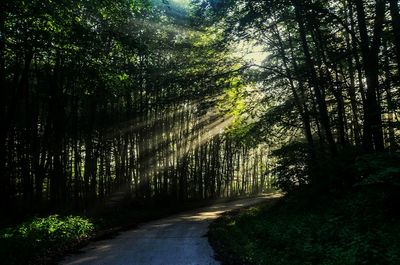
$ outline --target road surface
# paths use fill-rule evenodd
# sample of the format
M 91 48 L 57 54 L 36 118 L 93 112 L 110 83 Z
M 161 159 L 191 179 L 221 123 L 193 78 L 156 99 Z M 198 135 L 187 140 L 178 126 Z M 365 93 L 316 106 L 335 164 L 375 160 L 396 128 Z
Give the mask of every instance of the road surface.
M 68 256 L 59 264 L 66 265 L 158 265 L 216 265 L 220 263 L 214 259 L 214 254 L 206 236 L 210 222 L 224 212 L 248 206 L 279 197 L 279 195 L 267 195 L 254 198 L 241 200 L 232 202 L 222 203 L 180 214 L 144 224 L 133 230 L 124 232 L 111 239 L 91 243 L 82 249 L 82 253 Z

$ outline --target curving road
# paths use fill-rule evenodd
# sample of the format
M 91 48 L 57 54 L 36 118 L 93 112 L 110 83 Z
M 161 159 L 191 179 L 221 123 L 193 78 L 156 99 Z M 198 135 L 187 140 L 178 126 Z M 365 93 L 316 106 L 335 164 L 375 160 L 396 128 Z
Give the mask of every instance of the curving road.
M 94 242 L 83 248 L 81 254 L 68 256 L 59 264 L 68 265 L 75 265 L 79 264 L 90 265 L 214 265 L 220 263 L 213 258 L 214 254 L 206 236 L 210 222 L 224 212 L 252 205 L 278 197 L 281 195 L 266 195 L 260 197 L 218 204 L 169 217 L 141 225 L 137 229 L 121 233 L 112 239 Z

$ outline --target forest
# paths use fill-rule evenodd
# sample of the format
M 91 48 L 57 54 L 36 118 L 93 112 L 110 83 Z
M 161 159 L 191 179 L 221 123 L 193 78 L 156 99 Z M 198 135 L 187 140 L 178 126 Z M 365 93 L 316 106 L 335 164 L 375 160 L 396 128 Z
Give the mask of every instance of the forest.
M 23 238 L 19 228 L 43 218 L 72 220 L 71 227 L 83 225 L 88 231 L 93 229 L 90 224 L 66 215 L 92 216 L 122 203 L 157 209 L 189 203 L 250 196 L 276 191 L 286 196 L 270 210 L 264 207 L 227 215 L 211 225 L 210 242 L 224 264 L 400 264 L 399 222 L 400 186 L 400 11 L 399 0 L 272 0 L 258 1 L 236 0 L 85 0 L 68 1 L 52 0 L 14 0 L 0 2 L 0 213 L 0 247 Z M 343 226 L 343 236 L 325 238 L 318 233 L 323 229 L 331 231 Z M 361 243 L 348 243 L 356 237 Z M 303 235 L 296 240 L 296 229 Z M 253 232 L 264 236 L 251 238 Z M 286 243 L 277 239 L 286 235 Z M 83 236 L 72 233 L 71 238 Z M 304 243 L 297 248 L 297 240 Z
M 161 3 L 141 1 L 76 1 L 67 4 L 54 1 L 13 1 L 2 8 L 1 81 L 2 85 L 1 188 L 1 200 L 3 207 L 19 211 L 63 208 L 81 211 L 99 201 L 104 201 L 115 192 L 123 191 L 139 199 L 155 198 L 177 200 L 210 198 L 257 192 L 267 185 L 265 178 L 261 179 L 266 154 L 232 135 L 222 134 L 222 130 L 233 122 L 239 124 L 244 85 L 239 75 L 243 67 L 221 44 L 224 38 L 212 28 L 189 27 L 187 11 Z

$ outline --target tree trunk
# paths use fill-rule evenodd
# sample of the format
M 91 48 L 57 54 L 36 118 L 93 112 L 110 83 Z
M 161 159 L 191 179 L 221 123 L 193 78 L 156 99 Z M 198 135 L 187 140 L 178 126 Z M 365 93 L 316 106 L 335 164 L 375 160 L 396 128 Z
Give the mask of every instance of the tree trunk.
M 314 141 L 312 135 L 311 124 L 308 107 L 306 103 L 305 94 L 303 84 L 301 80 L 297 82 L 299 82 L 300 96 L 297 91 L 295 86 L 293 77 L 289 68 L 289 64 L 286 53 L 284 48 L 282 39 L 280 35 L 278 27 L 275 27 L 275 29 L 279 45 L 278 49 L 282 60 L 284 64 L 284 66 L 289 84 L 295 100 L 296 105 L 302 119 L 304 135 L 305 135 L 309 148 L 311 158 L 314 161 L 316 157 Z M 293 54 L 292 55 L 294 67 L 296 72 L 298 72 L 297 65 L 294 60 L 295 60 Z M 291 39 L 289 40 L 291 52 L 293 51 L 293 47 Z
M 396 55 L 396 61 L 398 68 L 398 73 L 397 78 L 399 78 L 400 80 L 400 21 L 399 4 L 399 0 L 389 0 L 390 6 L 390 10 L 392 21 L 391 21 L 394 38 L 395 49 Z
M 381 112 L 377 97 L 379 88 L 378 69 L 379 61 L 378 57 L 381 41 L 383 26 L 386 0 L 376 0 L 376 15 L 374 25 L 374 34 L 372 44 L 369 38 L 367 28 L 363 0 L 354 0 L 355 2 L 357 12 L 358 24 L 361 40 L 361 52 L 363 60 L 363 66 L 367 81 L 366 101 L 364 105 L 364 111 L 363 146 L 366 152 L 374 150 L 383 150 L 384 148 L 381 116 Z
M 336 145 L 332 134 L 328 112 L 326 103 L 325 99 L 322 94 L 317 75 L 315 71 L 315 66 L 310 52 L 309 47 L 307 40 L 305 27 L 303 19 L 301 4 L 298 0 L 293 0 L 296 16 L 296 20 L 298 24 L 300 37 L 305 58 L 310 81 L 310 83 L 313 87 L 317 102 L 320 121 L 324 131 L 330 150 L 333 155 L 337 153 Z

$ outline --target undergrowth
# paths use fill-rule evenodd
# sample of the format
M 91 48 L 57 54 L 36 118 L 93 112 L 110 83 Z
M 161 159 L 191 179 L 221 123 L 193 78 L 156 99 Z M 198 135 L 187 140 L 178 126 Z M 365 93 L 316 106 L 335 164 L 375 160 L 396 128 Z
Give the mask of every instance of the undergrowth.
M 210 228 L 209 238 L 220 259 L 226 264 L 232 264 L 303 265 L 307 264 L 330 265 L 357 265 L 361 264 L 386 265 L 400 265 L 400 232 L 399 219 L 397 207 L 393 207 L 388 203 L 394 199 L 385 191 L 372 188 L 361 188 L 345 194 L 317 195 L 307 199 L 298 194 L 290 196 L 271 209 L 267 206 L 260 206 L 227 214 L 212 224 Z
M 11 228 L 7 228 L 0 230 L 0 250 L 1 264 L 22 264 L 45 263 L 48 257 L 50 252 L 54 253 L 61 252 L 65 249 L 77 244 L 89 236 L 92 232 L 94 228 L 93 224 L 87 219 L 76 216 L 61 217 L 57 215 L 53 215 L 45 218 L 36 218 Z

